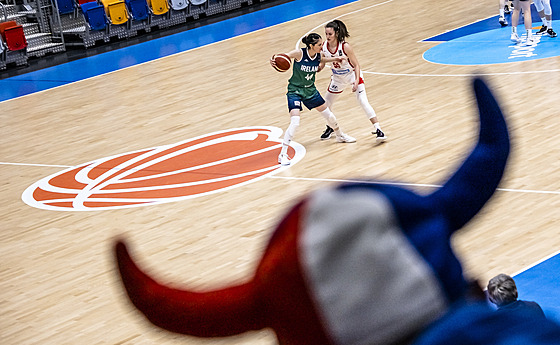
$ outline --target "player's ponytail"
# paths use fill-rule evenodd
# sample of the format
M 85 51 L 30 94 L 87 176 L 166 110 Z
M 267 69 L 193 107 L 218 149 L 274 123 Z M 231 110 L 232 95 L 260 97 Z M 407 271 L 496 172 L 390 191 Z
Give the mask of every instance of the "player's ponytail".
M 335 33 L 338 42 L 343 42 L 347 39 L 346 38 L 350 37 L 348 30 L 346 26 L 341 20 L 336 19 L 326 24 L 328 25 L 324 26 L 333 29 Z

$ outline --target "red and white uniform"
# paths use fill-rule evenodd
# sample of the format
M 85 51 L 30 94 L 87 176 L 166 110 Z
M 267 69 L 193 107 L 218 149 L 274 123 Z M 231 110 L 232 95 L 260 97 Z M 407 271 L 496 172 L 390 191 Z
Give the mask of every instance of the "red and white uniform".
M 342 62 L 332 62 L 331 65 L 332 75 L 330 84 L 327 90 L 332 93 L 341 93 L 346 87 L 351 86 L 355 79 L 355 72 L 354 68 L 348 59 L 347 59 Z M 339 42 L 335 50 L 329 50 L 327 41 L 325 41 L 322 46 L 322 50 L 325 56 L 330 57 L 348 57 L 344 49 L 346 42 Z M 359 85 L 364 83 L 362 74 L 360 71 L 360 76 Z

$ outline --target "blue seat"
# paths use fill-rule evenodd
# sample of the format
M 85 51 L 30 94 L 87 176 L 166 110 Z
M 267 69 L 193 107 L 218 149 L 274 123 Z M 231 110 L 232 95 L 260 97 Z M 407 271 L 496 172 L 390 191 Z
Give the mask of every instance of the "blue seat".
M 66 14 L 74 12 L 74 0 L 56 0 L 57 4 L 58 10 L 60 14 Z
M 102 30 L 106 28 L 107 24 L 107 19 L 105 11 L 104 6 L 96 3 L 97 2 L 89 2 L 81 5 L 82 10 L 85 18 L 89 25 L 92 30 Z
M 149 10 L 148 5 L 146 0 L 125 0 L 125 2 L 134 20 L 143 20 L 148 18 L 149 14 Z

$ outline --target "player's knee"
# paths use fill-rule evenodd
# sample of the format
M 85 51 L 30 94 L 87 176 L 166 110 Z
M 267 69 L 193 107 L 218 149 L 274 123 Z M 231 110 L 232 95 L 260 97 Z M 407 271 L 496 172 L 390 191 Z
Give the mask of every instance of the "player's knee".
M 550 16 L 552 15 L 552 9 L 550 3 L 550 1 L 544 1 L 544 11 L 545 15 Z
M 339 127 L 338 126 L 336 118 L 330 109 L 328 107 L 323 111 L 322 110 L 321 114 L 325 119 L 329 125 L 331 127 L 335 129 Z
M 300 116 L 291 116 L 290 119 L 290 126 L 293 126 L 297 128 L 300 124 Z

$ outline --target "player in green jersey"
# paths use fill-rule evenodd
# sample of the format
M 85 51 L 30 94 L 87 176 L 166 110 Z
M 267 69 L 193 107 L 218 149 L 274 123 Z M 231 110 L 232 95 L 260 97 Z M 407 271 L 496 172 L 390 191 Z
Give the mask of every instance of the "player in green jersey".
M 290 165 L 290 159 L 287 153 L 290 143 L 300 122 L 300 116 L 302 109 L 302 104 L 306 106 L 309 110 L 315 109 L 320 112 L 330 126 L 335 132 L 338 142 L 347 143 L 351 143 L 356 141 L 355 139 L 341 131 L 337 122 L 336 118 L 315 86 L 315 76 L 319 68 L 321 61 L 326 62 L 342 62 L 345 58 L 337 57 L 325 57 L 321 52 L 323 40 L 319 34 L 312 33 L 302 38 L 302 42 L 307 46 L 286 53 L 293 61 L 292 77 L 289 79 L 287 97 L 290 116 L 290 124 L 284 135 L 281 152 L 277 161 L 282 165 Z M 275 66 L 274 60 L 270 60 L 271 65 Z

